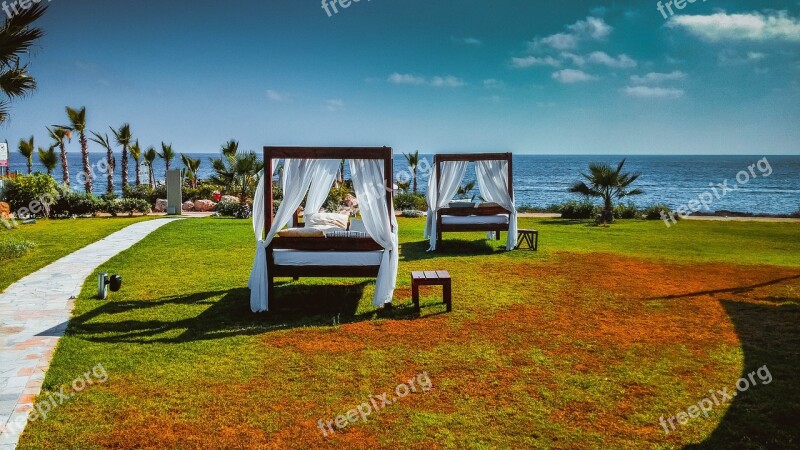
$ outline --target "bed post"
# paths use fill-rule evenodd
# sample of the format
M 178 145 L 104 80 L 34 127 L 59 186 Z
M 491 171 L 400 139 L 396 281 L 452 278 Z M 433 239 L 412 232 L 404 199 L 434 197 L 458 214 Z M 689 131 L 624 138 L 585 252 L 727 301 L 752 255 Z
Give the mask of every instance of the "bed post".
M 513 202 L 514 201 L 513 176 L 513 153 L 507 153 L 508 163 L 508 192 Z
M 265 170 L 264 174 L 265 192 L 264 198 L 265 206 L 265 217 L 264 236 L 266 236 L 272 226 L 274 201 L 273 198 L 273 165 L 272 152 L 265 146 L 263 159 Z M 267 287 L 267 295 L 269 299 L 273 297 L 274 280 L 272 267 L 271 249 L 267 248 L 265 254 L 268 272 Z
M 439 203 L 439 196 L 441 192 L 440 184 L 441 178 L 440 156 L 437 154 L 434 158 L 434 165 L 436 173 L 436 202 Z M 436 240 L 437 248 L 441 245 L 442 241 L 442 214 L 437 207 L 435 221 L 436 219 Z
M 389 216 L 391 229 L 392 228 L 393 233 L 395 231 L 392 223 L 393 201 L 393 152 L 392 148 L 384 147 L 384 184 L 386 192 L 387 212 Z

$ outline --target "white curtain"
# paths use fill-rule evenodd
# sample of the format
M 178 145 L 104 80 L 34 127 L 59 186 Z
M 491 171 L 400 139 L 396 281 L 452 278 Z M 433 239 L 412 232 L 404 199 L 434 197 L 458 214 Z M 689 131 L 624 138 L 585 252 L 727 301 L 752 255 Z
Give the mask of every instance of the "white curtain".
M 284 198 L 275 216 L 271 227 L 266 236 L 262 238 L 266 214 L 272 214 L 264 209 L 265 182 L 272 182 L 272 177 L 262 176 L 254 198 L 253 211 L 253 224 L 257 245 L 256 252 L 248 284 L 251 291 L 250 302 L 252 312 L 263 312 L 268 310 L 268 302 L 266 250 L 278 231 L 291 221 L 294 213 L 300 205 L 308 190 L 311 183 L 315 176 L 322 176 L 323 170 L 320 169 L 320 161 L 303 159 L 299 160 L 287 159 L 284 163 Z
M 440 168 L 438 164 L 433 170 L 429 177 L 428 186 L 426 197 L 428 205 L 427 220 L 425 230 L 425 238 L 430 238 L 430 247 L 428 251 L 432 251 L 436 250 L 437 224 L 436 218 L 438 210 L 447 206 L 456 194 L 466 172 L 468 161 L 446 161 L 441 164 L 441 178 L 439 189 L 437 189 L 437 172 Z
M 382 160 L 350 160 L 350 166 L 354 189 L 360 206 L 360 210 L 367 233 L 380 245 L 385 249 L 376 282 L 373 306 L 380 307 L 392 301 L 396 283 L 399 260 L 398 249 L 398 227 L 394 212 L 393 205 L 387 204 L 386 197 L 387 182 L 390 182 L 389 178 L 384 178 L 384 165 Z
M 306 201 L 305 211 L 305 215 L 318 213 L 329 195 L 339 169 L 340 160 L 319 160 L 319 166 L 315 171 L 315 176 L 310 187 Z
M 513 250 L 516 245 L 517 235 L 517 213 L 513 196 L 508 192 L 508 161 L 495 160 L 493 161 L 480 161 L 476 162 L 476 167 L 477 183 L 482 197 L 485 201 L 497 203 L 504 208 L 511 211 L 509 219 L 509 228 L 507 244 L 507 250 Z

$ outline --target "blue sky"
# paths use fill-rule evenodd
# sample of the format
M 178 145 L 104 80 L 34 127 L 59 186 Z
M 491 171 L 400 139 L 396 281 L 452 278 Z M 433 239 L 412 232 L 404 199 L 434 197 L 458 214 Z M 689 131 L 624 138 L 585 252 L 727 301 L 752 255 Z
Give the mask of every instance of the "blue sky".
M 44 145 L 47 125 L 65 122 L 64 106 L 87 106 L 89 128 L 101 131 L 128 121 L 144 146 L 171 141 L 178 152 L 216 152 L 224 141 L 235 137 L 245 149 L 259 149 L 264 145 L 389 145 L 399 152 L 504 151 L 551 154 L 800 154 L 800 1 L 694 1 L 665 21 L 655 1 L 475 1 L 363 0 L 328 16 L 319 0 L 213 1 L 51 0 L 49 13 L 40 21 L 47 34 L 31 57 L 30 68 L 40 82 L 37 93 L 13 104 L 11 121 L 0 128 L 0 138 L 14 143 L 31 133 Z

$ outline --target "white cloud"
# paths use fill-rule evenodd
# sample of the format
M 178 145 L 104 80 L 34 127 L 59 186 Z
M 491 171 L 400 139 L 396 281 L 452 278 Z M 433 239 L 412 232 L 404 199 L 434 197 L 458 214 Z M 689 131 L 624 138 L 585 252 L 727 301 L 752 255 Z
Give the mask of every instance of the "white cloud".
M 344 103 L 342 100 L 338 99 L 331 99 L 326 101 L 325 106 L 327 110 L 333 112 L 338 111 L 344 108 Z
M 614 68 L 632 68 L 637 66 L 637 62 L 624 54 L 622 54 L 615 58 L 601 51 L 595 51 L 589 55 L 588 60 L 593 63 L 604 65 Z
M 531 56 L 524 57 L 512 57 L 512 66 L 516 68 L 525 68 L 535 66 L 547 66 L 556 67 L 560 66 L 560 62 L 556 59 L 550 56 L 541 57 Z
M 589 16 L 585 20 L 581 20 L 573 24 L 566 27 L 567 31 L 536 39 L 528 44 L 533 49 L 538 49 L 544 46 L 550 47 L 559 50 L 568 50 L 576 48 L 581 41 L 600 40 L 605 38 L 610 34 L 613 29 L 601 18 Z
M 495 79 L 487 79 L 482 82 L 485 89 L 501 89 L 506 86 L 505 85 L 502 81 Z
M 643 76 L 634 75 L 630 77 L 631 81 L 636 84 L 659 84 L 668 81 L 684 80 L 687 76 L 684 72 L 680 71 L 672 71 L 674 72 L 666 73 L 650 72 Z
M 672 88 L 653 87 L 643 86 L 628 86 L 622 90 L 626 94 L 633 97 L 644 98 L 679 98 L 684 95 L 684 91 L 680 89 Z
M 702 39 L 713 42 L 730 40 L 735 41 L 747 40 L 752 41 L 782 40 L 793 42 L 800 42 L 800 20 L 788 15 L 787 10 L 765 14 L 757 12 L 738 14 L 728 14 L 724 12 L 720 12 L 710 15 L 684 15 L 674 16 L 666 25 L 671 28 L 681 28 Z
M 452 76 L 440 77 L 436 76 L 431 79 L 430 85 L 436 87 L 460 87 L 466 84 L 462 79 Z
M 387 81 L 394 84 L 405 85 L 429 85 L 435 87 L 460 87 L 467 84 L 461 79 L 450 75 L 442 77 L 438 76 L 434 77 L 429 80 L 423 77 L 407 74 L 402 74 L 395 72 L 388 77 Z
M 566 52 L 562 52 L 560 56 L 564 61 L 569 60 L 577 66 L 583 66 L 586 62 L 586 58 L 582 56 L 572 53 Z
M 464 38 L 451 37 L 452 41 L 457 43 L 469 45 L 474 46 L 480 46 L 484 43 L 479 39 L 471 37 L 462 37 Z
M 409 74 L 402 74 L 395 72 L 390 75 L 388 79 L 389 83 L 400 84 L 407 84 L 420 85 L 425 83 L 425 78 L 419 77 Z
M 590 75 L 580 70 L 570 69 L 565 69 L 553 73 L 552 78 L 560 83 L 569 84 L 594 80 L 597 78 Z
M 267 97 L 271 100 L 275 102 L 283 102 L 287 100 L 289 96 L 285 93 L 282 93 L 271 89 L 266 91 Z
M 734 50 L 729 49 L 725 49 L 718 54 L 718 61 L 721 66 L 732 66 L 758 62 L 766 58 L 766 54 L 759 52 L 753 52 L 753 51 L 742 54 Z

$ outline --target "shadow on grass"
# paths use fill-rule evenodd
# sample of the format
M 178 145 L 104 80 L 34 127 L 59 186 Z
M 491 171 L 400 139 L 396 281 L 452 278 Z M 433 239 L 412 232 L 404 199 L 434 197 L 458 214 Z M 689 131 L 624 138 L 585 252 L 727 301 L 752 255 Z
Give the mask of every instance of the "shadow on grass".
M 233 336 L 256 335 L 278 330 L 302 327 L 327 326 L 379 319 L 408 320 L 418 319 L 419 315 L 412 305 L 396 305 L 389 309 L 371 310 L 357 314 L 358 305 L 366 287 L 372 281 L 360 281 L 355 284 L 341 285 L 305 285 L 287 282 L 276 283 L 274 298 L 270 299 L 270 312 L 255 314 L 250 311 L 250 291 L 246 288 L 224 291 L 203 292 L 153 301 L 123 301 L 105 302 L 96 308 L 71 320 L 69 333 L 74 336 L 97 342 L 159 343 L 177 343 L 224 338 Z M 127 320 L 123 317 L 158 317 L 147 320 Z M 197 314 L 197 307 L 208 307 Z
M 727 411 L 719 425 L 703 442 L 684 447 L 690 449 L 744 448 L 749 449 L 774 448 L 798 448 L 800 444 L 800 385 L 797 381 L 800 370 L 800 316 L 800 297 L 751 297 L 768 303 L 756 303 L 743 300 L 735 296 L 750 294 L 757 289 L 788 282 L 800 278 L 799 274 L 748 286 L 696 292 L 659 298 L 664 299 L 676 299 L 710 295 L 719 297 L 720 303 L 730 318 L 738 335 L 744 355 L 742 378 L 748 379 L 749 388 L 735 396 L 731 402 L 716 407 L 726 407 Z M 755 384 L 749 380 L 751 374 L 765 365 L 773 380 L 766 385 L 758 375 L 753 374 Z M 727 388 L 729 392 L 736 392 L 735 381 L 729 386 L 708 386 L 709 390 Z
M 472 241 L 459 239 L 457 240 L 445 240 L 440 244 L 435 252 L 426 252 L 430 245 L 429 241 L 409 242 L 402 244 L 400 254 L 401 261 L 418 261 L 450 256 L 475 256 L 499 254 L 506 252 L 505 248 L 497 248 L 492 246 L 488 240 L 478 240 Z M 505 243 L 504 238 L 501 242 Z

